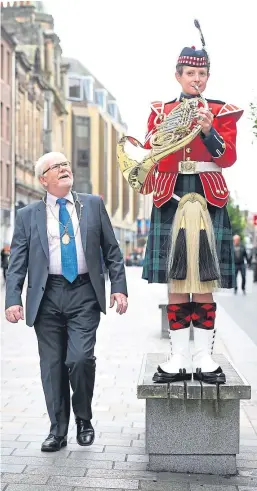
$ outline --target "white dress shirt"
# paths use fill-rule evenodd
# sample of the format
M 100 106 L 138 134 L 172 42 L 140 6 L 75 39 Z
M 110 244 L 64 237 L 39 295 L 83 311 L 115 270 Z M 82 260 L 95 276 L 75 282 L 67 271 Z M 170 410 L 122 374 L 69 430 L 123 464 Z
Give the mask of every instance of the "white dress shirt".
M 47 202 L 47 230 L 49 249 L 49 274 L 62 275 L 61 254 L 59 214 L 59 204 L 55 202 L 58 198 L 47 192 L 46 204 Z M 82 245 L 80 229 L 78 221 L 78 217 L 74 203 L 73 195 L 70 191 L 65 197 L 67 200 L 66 208 L 71 216 L 75 238 L 76 249 L 77 253 L 78 271 L 79 274 L 83 274 L 88 272 L 88 270 Z

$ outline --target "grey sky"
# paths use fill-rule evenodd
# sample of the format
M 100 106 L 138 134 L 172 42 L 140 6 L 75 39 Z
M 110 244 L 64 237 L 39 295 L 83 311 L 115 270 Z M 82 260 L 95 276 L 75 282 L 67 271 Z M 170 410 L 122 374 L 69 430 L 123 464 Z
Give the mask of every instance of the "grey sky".
M 201 46 L 197 29 L 193 26 L 193 18 L 199 18 L 211 61 L 211 75 L 205 95 L 210 98 L 223 100 L 237 105 L 245 109 L 244 116 L 238 124 L 238 162 L 225 173 L 232 195 L 236 192 L 241 206 L 257 212 L 257 143 L 252 144 L 253 139 L 249 117 L 249 102 L 257 98 L 256 25 L 256 5 L 254 0 L 236 3 L 230 0 L 217 0 L 211 2 L 186 0 L 182 3 L 177 0 L 131 0 L 127 2 L 120 0 L 93 0 L 65 2 L 58 0 L 43 2 L 49 12 L 54 16 L 56 32 L 60 37 L 64 55 L 79 59 L 117 98 L 124 119 L 128 125 L 128 133 L 142 141 L 144 138 L 150 102 L 156 100 L 168 101 L 179 95 L 179 86 L 173 77 L 177 56 L 184 46 Z

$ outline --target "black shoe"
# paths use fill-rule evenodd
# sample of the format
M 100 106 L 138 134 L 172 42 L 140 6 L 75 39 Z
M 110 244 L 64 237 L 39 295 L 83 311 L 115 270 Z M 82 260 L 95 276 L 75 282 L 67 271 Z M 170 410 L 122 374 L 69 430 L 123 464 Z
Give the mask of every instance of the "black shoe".
M 77 430 L 77 443 L 82 446 L 89 446 L 93 444 L 95 437 L 95 432 L 90 421 L 85 420 L 78 418 L 76 418 Z
M 171 374 L 164 372 L 160 366 L 157 366 L 157 371 L 154 375 L 152 380 L 157 383 L 170 383 L 179 381 L 190 380 L 192 379 L 192 373 L 188 373 L 187 374 L 186 369 L 180 369 L 178 373 L 173 373 Z
M 65 436 L 60 437 L 52 434 L 49 434 L 49 435 L 46 439 L 42 444 L 41 449 L 42 452 L 53 452 L 58 451 L 63 447 L 67 446 L 67 437 Z
M 195 373 L 193 373 L 193 379 L 196 380 L 209 384 L 225 384 L 226 382 L 226 377 L 221 367 L 218 367 L 215 371 L 211 372 L 202 372 L 201 369 L 197 368 Z

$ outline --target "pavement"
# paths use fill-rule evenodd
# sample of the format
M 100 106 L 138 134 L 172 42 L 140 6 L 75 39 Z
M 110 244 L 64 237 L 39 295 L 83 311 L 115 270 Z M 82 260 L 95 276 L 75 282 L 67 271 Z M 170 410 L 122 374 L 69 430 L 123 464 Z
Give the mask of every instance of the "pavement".
M 246 295 L 243 295 L 241 288 L 241 279 L 239 275 L 238 280 L 238 292 L 236 297 L 233 292 L 228 294 L 219 295 L 219 301 L 221 305 L 225 308 L 227 312 L 232 318 L 248 335 L 257 346 L 257 318 L 256 314 L 257 290 L 257 283 L 253 283 L 253 271 L 248 269 L 247 268 L 246 281 Z
M 161 338 L 161 315 L 157 304 L 166 302 L 166 285 L 149 285 L 141 279 L 141 268 L 127 268 L 129 295 L 129 309 L 126 315 L 120 317 L 112 310 L 108 310 L 107 317 L 103 315 L 97 335 L 97 372 L 95 392 L 93 402 L 93 422 L 96 433 L 95 443 L 89 448 L 79 447 L 76 443 L 74 418 L 71 419 L 68 447 L 54 454 L 45 454 L 40 451 L 41 443 L 49 432 L 49 422 L 41 386 L 37 344 L 34 330 L 23 323 L 12 325 L 6 322 L 1 308 L 2 364 L 2 389 L 1 393 L 2 413 L 1 431 L 2 465 L 1 489 L 6 491 L 120 491 L 131 490 L 156 491 L 257 491 L 257 346 L 249 334 L 226 307 L 226 298 L 233 299 L 234 310 L 238 307 L 238 298 L 216 295 L 219 304 L 217 320 L 218 330 L 215 352 L 224 352 L 252 386 L 252 400 L 241 402 L 241 422 L 240 451 L 237 462 L 238 474 L 232 477 L 196 474 L 159 473 L 147 471 L 148 457 L 145 451 L 144 432 L 145 428 L 144 401 L 136 398 L 136 388 L 143 355 L 147 352 L 169 352 L 169 341 Z

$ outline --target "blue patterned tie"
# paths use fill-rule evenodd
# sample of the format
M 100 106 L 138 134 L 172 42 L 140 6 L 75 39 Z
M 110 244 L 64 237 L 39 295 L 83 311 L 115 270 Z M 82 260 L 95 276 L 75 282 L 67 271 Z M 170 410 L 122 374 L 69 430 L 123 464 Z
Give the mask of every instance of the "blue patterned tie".
M 71 283 L 75 280 L 78 275 L 78 268 L 76 246 L 74 235 L 74 231 L 72 221 L 70 218 L 70 215 L 66 207 L 67 199 L 63 198 L 59 198 L 56 202 L 60 205 L 59 211 L 60 231 L 61 257 L 62 269 L 63 276 Z M 68 244 L 63 244 L 62 239 L 64 233 L 68 234 L 70 239 Z M 68 222 L 68 225 L 66 229 L 65 228 Z

